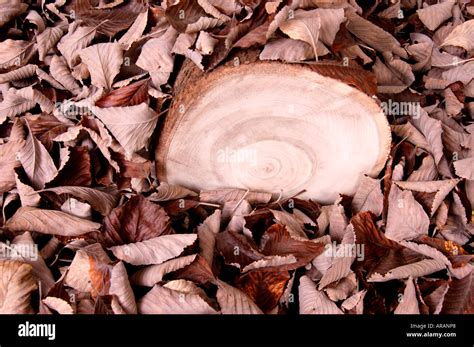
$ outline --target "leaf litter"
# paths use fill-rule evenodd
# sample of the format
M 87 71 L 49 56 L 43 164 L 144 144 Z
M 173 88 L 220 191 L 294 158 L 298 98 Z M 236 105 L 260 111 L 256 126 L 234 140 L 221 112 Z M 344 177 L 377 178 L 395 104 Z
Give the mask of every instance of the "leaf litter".
M 81 314 L 191 313 L 204 314 L 413 314 L 474 313 L 473 235 L 474 179 L 474 10 L 473 0 L 421 1 L 285 0 L 281 1 L 249 0 L 110 1 L 78 0 L 28 4 L 20 0 L 0 3 L 0 150 L 1 258 L 0 313 Z M 233 189 L 196 191 L 157 180 L 152 139 L 172 97 L 172 79 L 185 57 L 207 72 L 226 61 L 234 50 L 258 49 L 260 59 L 303 64 L 325 61 L 362 68 L 375 77 L 377 97 L 391 124 L 393 139 L 390 157 L 379 177 L 361 176 L 355 196 L 343 196 L 333 205 L 324 206 L 315 201 L 292 198 L 283 200 L 273 193 Z M 361 89 L 370 90 L 369 83 L 362 79 Z

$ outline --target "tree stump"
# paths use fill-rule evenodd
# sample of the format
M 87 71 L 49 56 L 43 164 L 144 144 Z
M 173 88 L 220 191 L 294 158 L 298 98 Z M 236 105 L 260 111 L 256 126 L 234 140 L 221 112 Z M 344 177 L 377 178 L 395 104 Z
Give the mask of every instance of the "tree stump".
M 209 72 L 201 72 L 191 62 L 186 62 L 178 75 L 175 85 L 175 95 L 159 136 L 156 152 L 157 172 L 159 180 L 197 190 L 236 188 L 279 193 L 288 197 L 305 190 L 300 196 L 331 204 L 341 194 L 353 195 L 362 174 L 377 177 L 387 159 L 391 142 L 390 127 L 382 110 L 370 94 L 376 93 L 369 82 L 371 77 L 364 70 L 324 64 L 289 64 L 257 61 L 252 55 L 244 54 Z

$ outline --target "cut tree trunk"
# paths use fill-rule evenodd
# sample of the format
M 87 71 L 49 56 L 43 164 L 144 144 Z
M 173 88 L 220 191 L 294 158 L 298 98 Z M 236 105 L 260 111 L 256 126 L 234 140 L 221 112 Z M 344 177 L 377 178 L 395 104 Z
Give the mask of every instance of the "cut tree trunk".
M 257 61 L 252 55 L 241 55 L 216 69 L 203 73 L 190 62 L 185 63 L 176 80 L 174 98 L 160 134 L 156 151 L 157 172 L 159 180 L 197 190 L 236 188 L 281 193 L 288 197 L 305 190 L 299 197 L 312 199 L 326 203 L 334 202 L 340 194 L 353 195 L 362 173 L 373 177 L 379 174 L 388 156 L 391 142 L 390 128 L 385 116 L 372 96 L 375 92 L 374 78 L 363 70 L 327 64 L 289 64 Z

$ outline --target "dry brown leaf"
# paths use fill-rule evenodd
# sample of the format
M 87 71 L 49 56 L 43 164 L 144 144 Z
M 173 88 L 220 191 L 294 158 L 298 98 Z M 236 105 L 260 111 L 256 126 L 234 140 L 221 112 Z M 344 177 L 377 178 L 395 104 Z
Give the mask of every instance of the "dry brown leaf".
M 38 46 L 38 52 L 40 61 L 44 61 L 46 56 L 49 52 L 58 42 L 64 34 L 63 28 L 60 25 L 55 27 L 48 27 L 42 32 L 36 38 Z
M 216 239 L 217 232 L 218 234 L 220 230 L 221 218 L 221 211 L 217 209 L 212 215 L 207 218 L 202 224 L 198 226 L 197 231 L 198 238 L 199 242 L 200 254 L 204 259 L 206 259 L 210 266 L 212 266 L 213 262 Z
M 59 195 L 64 194 L 68 194 L 79 198 L 83 200 L 88 202 L 93 208 L 104 216 L 108 215 L 116 205 L 118 202 L 118 196 L 115 192 L 111 191 L 106 191 L 98 189 L 86 187 L 74 186 L 61 186 L 59 187 L 47 188 L 40 191 L 41 192 L 53 192 Z
M 399 303 L 397 307 L 394 312 L 394 314 L 420 314 L 419 303 L 417 297 L 417 295 L 413 278 L 410 277 L 406 282 L 406 285 L 403 294 L 399 298 Z
M 464 107 L 464 104 L 460 102 L 456 96 L 450 88 L 446 88 L 443 93 L 444 95 L 446 110 L 447 114 L 452 117 L 458 116 L 461 112 Z
M 400 137 L 405 139 L 415 145 L 428 151 L 430 150 L 430 146 L 422 133 L 411 123 L 407 121 L 407 123 L 399 125 L 392 125 L 391 127 L 395 134 Z
M 430 181 L 425 182 L 417 181 L 419 182 L 410 181 L 408 182 L 399 181 L 394 183 L 401 188 L 424 193 L 435 193 L 430 209 L 430 216 L 433 216 L 436 211 L 441 204 L 444 199 L 459 182 L 459 179 L 448 179 L 450 180 Z
M 336 302 L 347 299 L 351 295 L 357 290 L 357 285 L 358 283 L 354 272 L 350 272 L 349 275 L 339 280 L 332 283 L 325 288 L 324 291 L 331 301 Z
M 171 51 L 178 35 L 178 32 L 173 27 L 169 27 L 164 34 L 157 38 L 152 38 L 143 45 L 140 55 L 136 62 L 137 66 L 149 72 L 155 87 L 157 88 L 166 83 L 173 69 L 174 61 Z
M 453 7 L 457 1 L 453 0 L 446 0 L 446 1 L 422 8 L 417 11 L 418 16 L 421 21 L 429 30 L 433 31 L 438 28 L 441 24 L 447 20 L 452 17 L 452 13 Z
M 212 203 L 223 204 L 228 201 L 239 201 L 245 199 L 251 204 L 264 204 L 269 202 L 273 198 L 271 193 L 248 191 L 240 189 L 222 189 L 220 190 L 215 190 L 201 191 L 199 195 L 200 201 Z
M 363 314 L 363 301 L 365 296 L 367 292 L 367 290 L 363 290 L 356 293 L 350 297 L 345 300 L 344 301 L 341 305 L 341 307 L 349 313 L 359 314 Z
M 129 155 L 149 145 L 151 135 L 155 128 L 160 115 L 155 113 L 146 103 L 142 103 L 134 106 L 101 108 L 97 107 L 92 108 L 93 113 L 101 120 L 114 136 L 127 153 Z
M 71 304 L 64 300 L 63 299 L 51 296 L 48 296 L 42 300 L 42 303 L 48 307 L 48 309 L 53 310 L 53 311 L 58 313 L 59 314 L 74 314 L 75 312 L 74 308 L 71 305 Z
M 9 190 L 15 186 L 16 182 L 14 169 L 22 165 L 21 164 L 17 156 L 18 152 L 22 149 L 25 144 L 25 140 L 24 139 L 25 135 L 22 123 L 18 118 L 14 124 L 11 132 L 9 141 L 6 144 L 0 145 L 0 192 L 2 193 Z
M 377 91 L 380 93 L 399 93 L 406 89 L 407 85 L 397 77 L 395 73 L 390 69 L 377 57 L 375 64 L 373 68 L 373 72 L 375 73 L 377 80 L 377 86 L 378 84 Z
M 345 10 L 347 21 L 346 26 L 349 31 L 361 40 L 380 52 L 390 52 L 395 51 L 399 52 L 400 44 L 393 36 L 378 26 L 363 18 L 355 14 L 353 10 Z
M 45 296 L 48 292 L 50 288 L 54 285 L 55 281 L 50 269 L 49 269 L 41 255 L 38 251 L 38 246 L 32 238 L 30 232 L 26 232 L 15 237 L 11 244 L 16 246 L 14 246 L 18 254 L 15 258 L 9 260 L 19 260 L 31 265 L 32 269 L 32 274 L 35 281 L 41 285 L 42 296 Z
M 14 232 L 21 232 L 26 230 L 40 232 L 40 233 L 73 237 L 96 231 L 100 228 L 100 224 L 76 217 L 60 211 L 39 209 L 40 208 L 26 207 L 21 207 L 16 212 L 6 223 L 5 227 Z
M 307 240 L 308 238 L 303 229 L 303 225 L 301 225 L 293 215 L 285 211 L 269 210 L 273 215 L 275 220 L 282 225 L 284 225 L 292 238 L 299 240 Z
M 280 25 L 280 29 L 292 39 L 304 41 L 312 46 L 315 56 L 317 56 L 317 43 L 319 38 L 321 26 L 321 20 L 318 12 L 313 15 L 304 15 L 300 12 L 301 13 L 296 12 L 293 19 L 288 20 L 284 22 Z
M 249 296 L 240 290 L 222 281 L 218 280 L 218 288 L 216 296 L 218 302 L 221 309 L 222 314 L 263 314 L 260 308 L 251 300 Z
M 116 42 L 111 43 L 101 43 L 85 48 L 80 51 L 80 55 L 82 62 L 86 64 L 91 76 L 91 83 L 99 88 L 111 89 L 115 77 L 119 72 L 123 59 L 121 46 Z
M 428 217 L 420 204 L 415 199 L 410 191 L 403 191 L 398 188 L 396 184 L 392 184 L 389 197 L 389 206 L 387 220 L 387 224 L 385 234 L 388 238 L 396 241 L 413 239 L 421 235 L 428 234 L 428 230 L 430 222 Z
M 67 198 L 67 200 L 61 205 L 60 210 L 74 216 L 81 218 L 90 220 L 91 218 L 92 220 L 92 210 L 91 206 L 87 203 L 84 203 L 74 198 Z
M 200 295 L 184 293 L 166 288 L 158 285 L 155 285 L 147 294 L 138 301 L 138 312 L 142 314 L 215 314 L 217 313 Z
M 197 235 L 193 234 L 181 234 L 177 235 L 165 235 L 153 238 L 140 242 L 111 247 L 110 249 L 117 258 L 133 265 L 143 265 L 160 264 L 167 260 L 177 257 L 183 252 L 185 248 L 192 245 L 197 240 Z
M 336 9 L 329 9 L 317 8 L 319 9 L 303 12 L 302 12 L 304 16 L 311 17 L 319 16 L 321 24 L 319 35 L 319 40 L 330 47 L 333 45 L 335 38 L 337 34 L 340 29 L 340 25 L 345 21 L 344 11 L 342 8 Z M 301 11 L 296 11 L 296 19 Z
M 378 216 L 382 213 L 383 205 L 383 196 L 380 185 L 380 181 L 378 179 L 374 179 L 362 174 L 358 189 L 357 190 L 352 201 L 352 206 L 355 212 L 370 211 Z
M 131 106 L 138 105 L 142 103 L 148 103 L 149 101 L 148 93 L 149 85 L 149 79 L 145 79 L 131 84 L 114 90 L 107 94 L 106 94 L 96 101 L 95 105 L 102 108 L 113 107 L 127 106 Z
M 299 290 L 298 288 L 299 296 L 299 310 L 300 314 L 343 314 L 343 312 L 338 308 L 336 304 L 329 299 L 324 292 L 318 291 L 315 284 L 308 276 L 302 276 L 300 279 Z
M 442 47 L 447 46 L 456 46 L 464 48 L 467 51 L 471 51 L 474 47 L 474 18 L 461 24 L 454 28 L 452 32 L 446 37 L 441 45 Z
M 32 291 L 36 290 L 37 286 L 32 275 L 32 267 L 28 264 L 18 261 L 0 260 L 0 270 L 2 284 L 0 287 L 0 314 L 27 314 L 32 313 L 32 309 L 30 305 L 30 299 Z
M 69 25 L 69 29 L 67 34 L 61 38 L 57 46 L 58 49 L 66 60 L 66 61 L 70 68 L 76 66 L 79 60 L 79 55 L 82 49 L 86 47 L 91 43 L 95 36 L 96 32 L 96 28 L 84 26 L 78 26 L 76 22 Z
M 386 274 L 382 275 L 378 273 L 375 273 L 366 280 L 369 282 L 384 282 L 396 279 L 403 279 L 411 277 L 415 277 L 414 278 L 428 275 L 446 268 L 446 265 L 442 262 L 438 260 L 434 259 L 425 259 L 418 262 L 406 265 L 402 265 L 387 272 Z
M 79 93 L 80 86 L 78 82 L 72 75 L 67 65 L 67 63 L 64 57 L 54 55 L 51 60 L 50 67 L 50 72 L 53 77 L 65 88 L 75 94 Z
M 430 147 L 430 151 L 433 155 L 435 159 L 435 162 L 438 166 L 443 156 L 443 147 L 442 138 L 441 138 L 443 130 L 441 122 L 437 120 L 430 117 L 424 109 L 420 108 L 420 114 L 416 117 L 412 117 L 412 122 L 419 131 L 423 134 L 427 141 Z
M 253 262 L 246 266 L 242 269 L 242 273 L 248 272 L 252 270 L 266 268 L 274 268 L 272 267 L 286 268 L 285 265 L 291 265 L 296 263 L 297 261 L 296 257 L 292 255 L 281 256 L 275 255 L 277 256 L 268 256 L 261 259 Z
M 331 238 L 338 242 L 341 241 L 345 233 L 348 222 L 347 218 L 345 214 L 344 209 L 340 202 L 337 202 L 331 206 L 328 211 L 329 231 Z
M 114 209 L 104 220 L 103 233 L 101 237 L 104 244 L 108 246 L 113 246 L 144 241 L 155 238 L 159 236 L 171 233 L 170 220 L 164 209 L 160 206 L 151 202 L 141 195 L 137 195 L 132 197 L 128 202 Z
M 155 192 L 151 194 L 148 198 L 149 200 L 157 202 L 162 201 L 166 201 L 184 198 L 189 197 L 197 196 L 197 193 L 190 190 L 181 186 L 171 185 L 165 182 L 161 182 L 159 186 L 157 187 Z
M 7 91 L 6 96 L 4 93 L 4 98 L 0 105 L 0 124 L 4 122 L 8 117 L 13 117 L 20 114 L 25 112 L 33 108 L 37 104 L 30 100 L 26 99 L 20 95 L 17 94 L 15 89 L 12 88 Z
M 132 25 L 122 37 L 120 38 L 119 43 L 124 50 L 128 50 L 134 42 L 136 42 L 142 35 L 144 31 L 147 24 L 148 16 L 148 9 L 146 11 L 139 13 Z
M 28 206 L 35 207 L 39 206 L 41 198 L 41 197 L 32 187 L 27 184 L 23 183 L 16 172 L 15 171 L 15 176 L 16 186 L 21 203 L 22 206 Z
M 339 249 L 335 251 L 331 264 L 327 270 L 323 275 L 319 283 L 318 288 L 320 290 L 324 288 L 330 284 L 344 278 L 350 274 L 351 270 L 351 266 L 356 256 L 361 256 L 356 254 L 355 240 L 355 236 L 353 228 L 351 224 L 346 230 L 344 237 L 341 242 Z M 331 250 L 330 248 L 326 247 L 326 251 Z
M 122 262 L 118 262 L 117 264 L 112 267 L 110 274 L 110 283 L 109 294 L 116 296 L 120 305 L 124 310 L 128 314 L 137 314 L 137 306 L 135 301 L 135 297 L 129 281 L 128 275 L 124 265 Z
M 72 262 L 69 267 L 64 279 L 64 284 L 81 292 L 88 292 L 92 291 L 92 287 L 91 272 L 90 273 L 91 266 L 94 262 L 106 264 L 110 263 L 110 259 L 103 249 L 101 245 L 97 243 L 85 246 L 81 245 L 82 248 L 76 252 Z
M 6 73 L 0 74 L 0 83 L 4 83 L 23 79 L 34 76 L 36 72 L 37 68 L 37 66 L 33 64 L 29 64 L 19 68 Z
M 43 112 L 49 113 L 53 112 L 55 106 L 53 102 L 47 97 L 36 89 L 31 86 L 16 90 L 15 93 L 19 96 L 25 99 L 33 102 L 39 104 Z
M 283 38 L 267 43 L 264 48 L 259 57 L 262 60 L 279 60 L 287 62 L 295 62 L 314 59 L 315 57 L 314 52 L 311 46 L 307 43 L 299 40 L 295 40 L 286 38 Z
M 148 266 L 140 270 L 132 275 L 130 279 L 131 283 L 135 285 L 145 286 L 149 287 L 153 287 L 157 283 L 161 282 L 166 274 L 170 273 L 185 267 L 191 264 L 196 258 L 196 254 L 193 255 L 185 256 L 167 261 L 161 264 L 153 265 Z
M 25 144 L 21 151 L 18 153 L 18 157 L 32 185 L 36 189 L 40 189 L 44 188 L 45 184 L 54 179 L 58 173 L 58 171 L 51 157 L 46 149 L 40 141 L 32 134 L 31 129 L 29 129 Z
M 456 173 L 457 176 L 470 180 L 474 180 L 474 157 L 464 159 L 460 160 L 453 161 L 455 162 L 453 163 Z
M 408 248 L 402 246 L 398 243 L 389 239 L 375 226 L 374 221 L 375 216 L 370 212 L 362 212 L 352 217 L 350 223 L 353 225 L 356 236 L 356 245 L 363 245 L 364 255 L 362 259 L 357 259 L 355 266 L 363 268 L 367 273 L 367 278 L 375 273 L 384 274 L 397 267 L 417 262 L 426 258 L 423 255 Z
M 472 297 L 474 289 L 474 272 L 472 274 L 461 279 L 453 279 L 449 285 L 449 289 L 444 298 L 443 307 L 440 313 L 443 314 L 472 314 L 473 310 L 472 303 Z
M 299 261 L 293 266 L 304 266 L 324 251 L 324 244 L 320 242 L 316 242 L 308 240 L 297 240 L 292 238 L 284 226 L 280 224 L 275 224 L 267 229 L 263 235 L 260 244 L 263 254 L 270 256 L 271 255 L 278 255 L 282 256 L 289 255 L 294 255 Z
M 206 55 L 211 55 L 214 51 L 214 49 L 216 45 L 219 41 L 211 36 L 210 34 L 205 31 L 201 31 L 197 39 L 196 44 L 196 48 L 201 54 Z
M 6 68 L 14 66 L 19 66 L 24 65 L 24 60 L 27 49 L 32 45 L 28 41 L 8 39 L 0 42 L 0 66 Z
M 28 4 L 24 3 L 20 0 L 2 0 L 0 3 L 0 27 L 4 26 L 7 23 L 12 19 L 19 15 L 25 13 L 28 8 Z
M 236 283 L 236 287 L 246 294 L 263 312 L 268 313 L 276 308 L 285 290 L 287 284 L 291 277 L 288 271 L 283 268 L 262 268 L 252 270 L 240 276 Z
M 124 4 L 119 6 L 115 6 L 111 8 L 93 8 L 90 2 L 77 2 L 73 8 L 77 19 L 81 20 L 86 26 L 96 27 L 98 31 L 110 37 L 114 36 L 117 33 L 130 27 L 138 15 L 144 11 L 145 7 L 145 2 L 141 1 L 128 1 Z

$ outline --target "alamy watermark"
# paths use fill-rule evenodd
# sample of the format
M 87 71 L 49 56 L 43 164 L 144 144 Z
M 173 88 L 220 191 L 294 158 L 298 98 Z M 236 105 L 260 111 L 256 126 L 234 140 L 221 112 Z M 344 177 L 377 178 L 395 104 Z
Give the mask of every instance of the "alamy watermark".
M 81 106 L 76 104 L 72 101 L 67 101 L 63 102 L 56 102 L 55 105 L 55 109 L 59 111 L 59 112 L 67 118 L 72 119 L 77 119 L 79 115 L 80 116 L 87 115 L 92 115 L 92 113 L 89 107 L 85 106 Z
M 34 261 L 38 259 L 39 250 L 37 244 L 12 244 L 8 241 L 0 243 L 0 258 L 17 259 L 26 259 Z
M 421 116 L 421 106 L 419 102 L 407 102 L 393 101 L 391 98 L 386 101 L 381 102 L 381 107 L 385 115 L 400 116 L 410 116 L 417 120 Z
M 331 244 L 326 244 L 324 254 L 333 258 L 349 257 L 353 257 L 360 261 L 364 260 L 365 249 L 364 244 L 337 244 L 334 240 Z
M 250 149 L 232 149 L 228 147 L 223 148 L 217 151 L 217 163 L 246 163 L 252 165 L 250 166 L 255 166 L 257 163 L 257 151 Z

